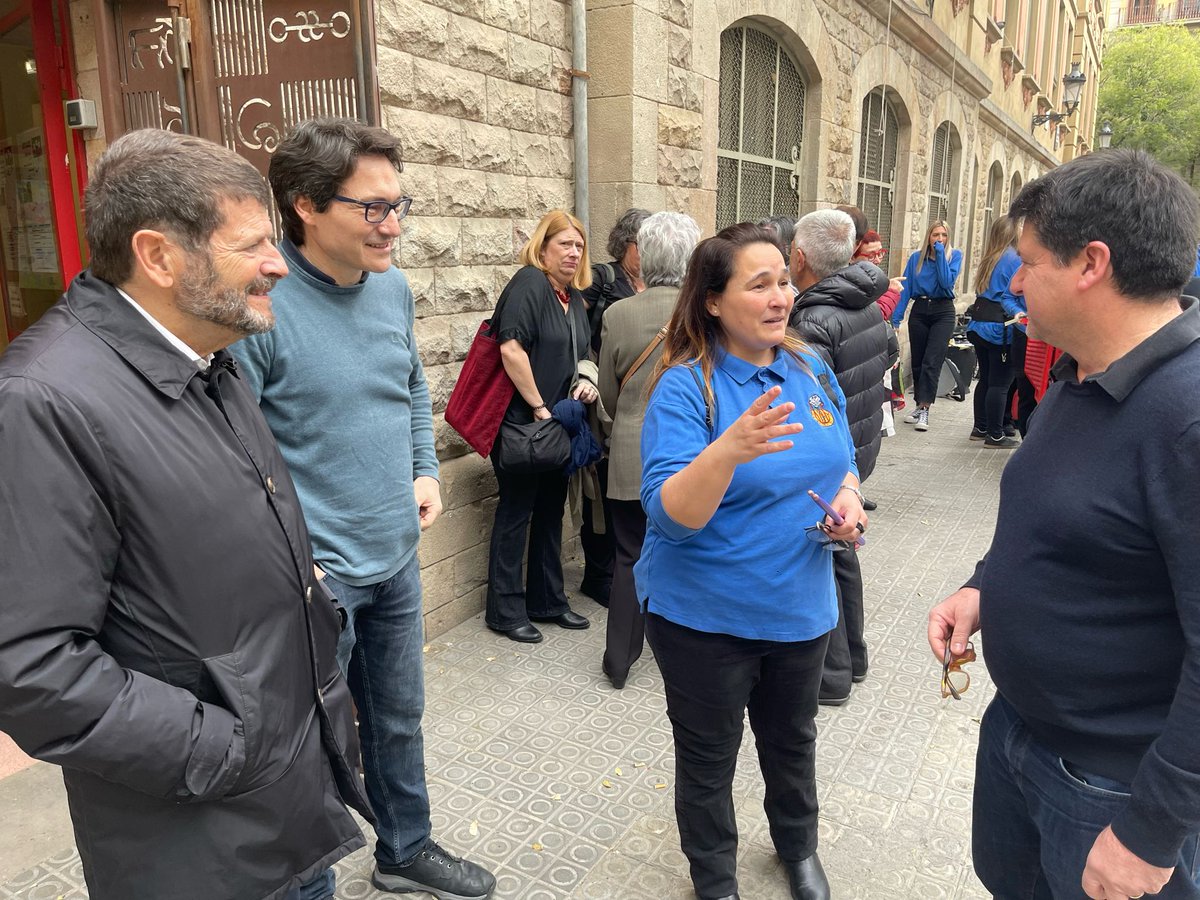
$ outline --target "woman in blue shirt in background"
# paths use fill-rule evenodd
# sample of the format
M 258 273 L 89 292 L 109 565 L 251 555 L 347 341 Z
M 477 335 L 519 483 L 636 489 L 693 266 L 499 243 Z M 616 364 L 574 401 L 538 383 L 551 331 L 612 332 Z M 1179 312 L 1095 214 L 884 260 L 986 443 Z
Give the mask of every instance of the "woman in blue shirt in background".
M 789 877 L 792 898 L 826 900 L 830 889 L 816 854 L 815 717 L 827 636 L 838 620 L 830 540 L 846 542 L 844 553 L 866 526 L 843 396 L 828 366 L 786 327 L 792 303 L 788 269 L 769 229 L 743 222 L 697 245 L 670 321 L 663 357 L 654 375 L 642 433 L 643 476 L 641 494 L 649 529 L 635 573 L 638 595 L 647 614 L 646 632 L 663 676 L 676 753 L 676 811 L 682 845 L 699 898 L 737 898 L 735 823 L 732 784 L 747 708 L 766 787 L 765 806 L 773 841 Z M 811 489 L 829 501 L 845 522 L 835 527 L 805 493 Z
M 1015 329 L 1025 330 L 1023 325 L 1008 325 L 1004 323 L 1026 312 L 1024 298 L 1010 293 L 1010 281 L 1022 262 L 1015 248 L 1017 233 L 1016 224 L 1010 217 L 1002 216 L 992 223 L 976 276 L 975 286 L 983 285 L 971 310 L 972 320 L 967 330 L 968 338 L 975 348 L 979 366 L 979 377 L 974 393 L 974 425 L 969 438 L 974 441 L 983 441 L 986 448 L 1015 449 L 1020 442 L 1005 432 L 1006 407 L 1009 399 L 1009 390 L 1016 374 L 1013 340 Z
M 929 229 L 922 249 L 912 253 L 906 264 L 901 299 L 891 317 L 893 327 L 899 328 L 909 301 L 913 301 L 908 328 L 912 376 L 916 409 L 904 420 L 920 431 L 927 431 L 929 427 L 929 409 L 936 399 L 937 386 L 955 323 L 954 289 L 962 264 L 962 251 L 949 248 L 949 231 L 945 222 L 935 221 Z

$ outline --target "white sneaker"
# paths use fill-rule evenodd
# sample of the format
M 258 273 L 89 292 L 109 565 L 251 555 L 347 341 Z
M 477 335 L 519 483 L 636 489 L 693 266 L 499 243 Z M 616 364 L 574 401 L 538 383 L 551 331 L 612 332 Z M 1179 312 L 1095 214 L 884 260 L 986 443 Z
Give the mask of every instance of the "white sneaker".
M 912 413 L 905 417 L 903 421 L 907 424 L 914 424 L 918 423 L 920 410 L 915 408 Z
M 929 428 L 929 408 L 922 408 L 917 411 L 916 418 L 914 425 L 916 431 L 927 431 Z

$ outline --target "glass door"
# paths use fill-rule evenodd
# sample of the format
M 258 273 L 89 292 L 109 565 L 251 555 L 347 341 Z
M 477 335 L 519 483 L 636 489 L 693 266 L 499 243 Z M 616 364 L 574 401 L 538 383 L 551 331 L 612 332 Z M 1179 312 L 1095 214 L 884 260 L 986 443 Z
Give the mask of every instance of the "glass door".
M 55 302 L 82 265 L 79 219 L 79 179 L 71 176 L 82 156 L 79 142 L 68 137 L 62 101 L 74 90 L 68 63 L 72 57 L 67 36 L 67 19 L 64 0 L 0 0 L 0 302 L 4 323 L 0 348 L 40 317 Z

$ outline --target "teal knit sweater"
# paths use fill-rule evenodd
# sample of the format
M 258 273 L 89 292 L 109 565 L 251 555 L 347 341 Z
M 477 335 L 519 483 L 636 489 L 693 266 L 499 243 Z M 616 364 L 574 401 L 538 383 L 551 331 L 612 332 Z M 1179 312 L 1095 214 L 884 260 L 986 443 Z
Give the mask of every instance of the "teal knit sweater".
M 239 372 L 255 394 L 292 474 L 307 521 L 317 564 L 343 582 L 360 586 L 385 581 L 407 564 L 416 552 L 420 531 L 412 480 L 420 476 L 439 477 L 434 445 L 430 396 L 414 338 L 414 300 L 405 275 L 397 268 L 368 276 L 359 284 L 343 287 L 321 281 L 304 268 L 290 244 L 282 248 L 291 272 L 270 293 L 277 321 L 274 331 L 244 339 L 231 348 L 240 365 Z

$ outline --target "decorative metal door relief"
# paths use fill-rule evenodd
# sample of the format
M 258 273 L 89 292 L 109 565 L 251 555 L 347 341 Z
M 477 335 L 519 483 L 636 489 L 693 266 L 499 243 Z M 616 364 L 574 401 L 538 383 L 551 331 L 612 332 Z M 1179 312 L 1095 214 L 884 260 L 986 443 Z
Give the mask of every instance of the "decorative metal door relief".
M 290 126 L 312 116 L 327 115 L 374 118 L 374 105 L 364 87 L 363 0 L 116 0 L 113 7 L 125 128 L 161 127 L 198 134 L 230 147 L 265 172 L 271 155 Z

